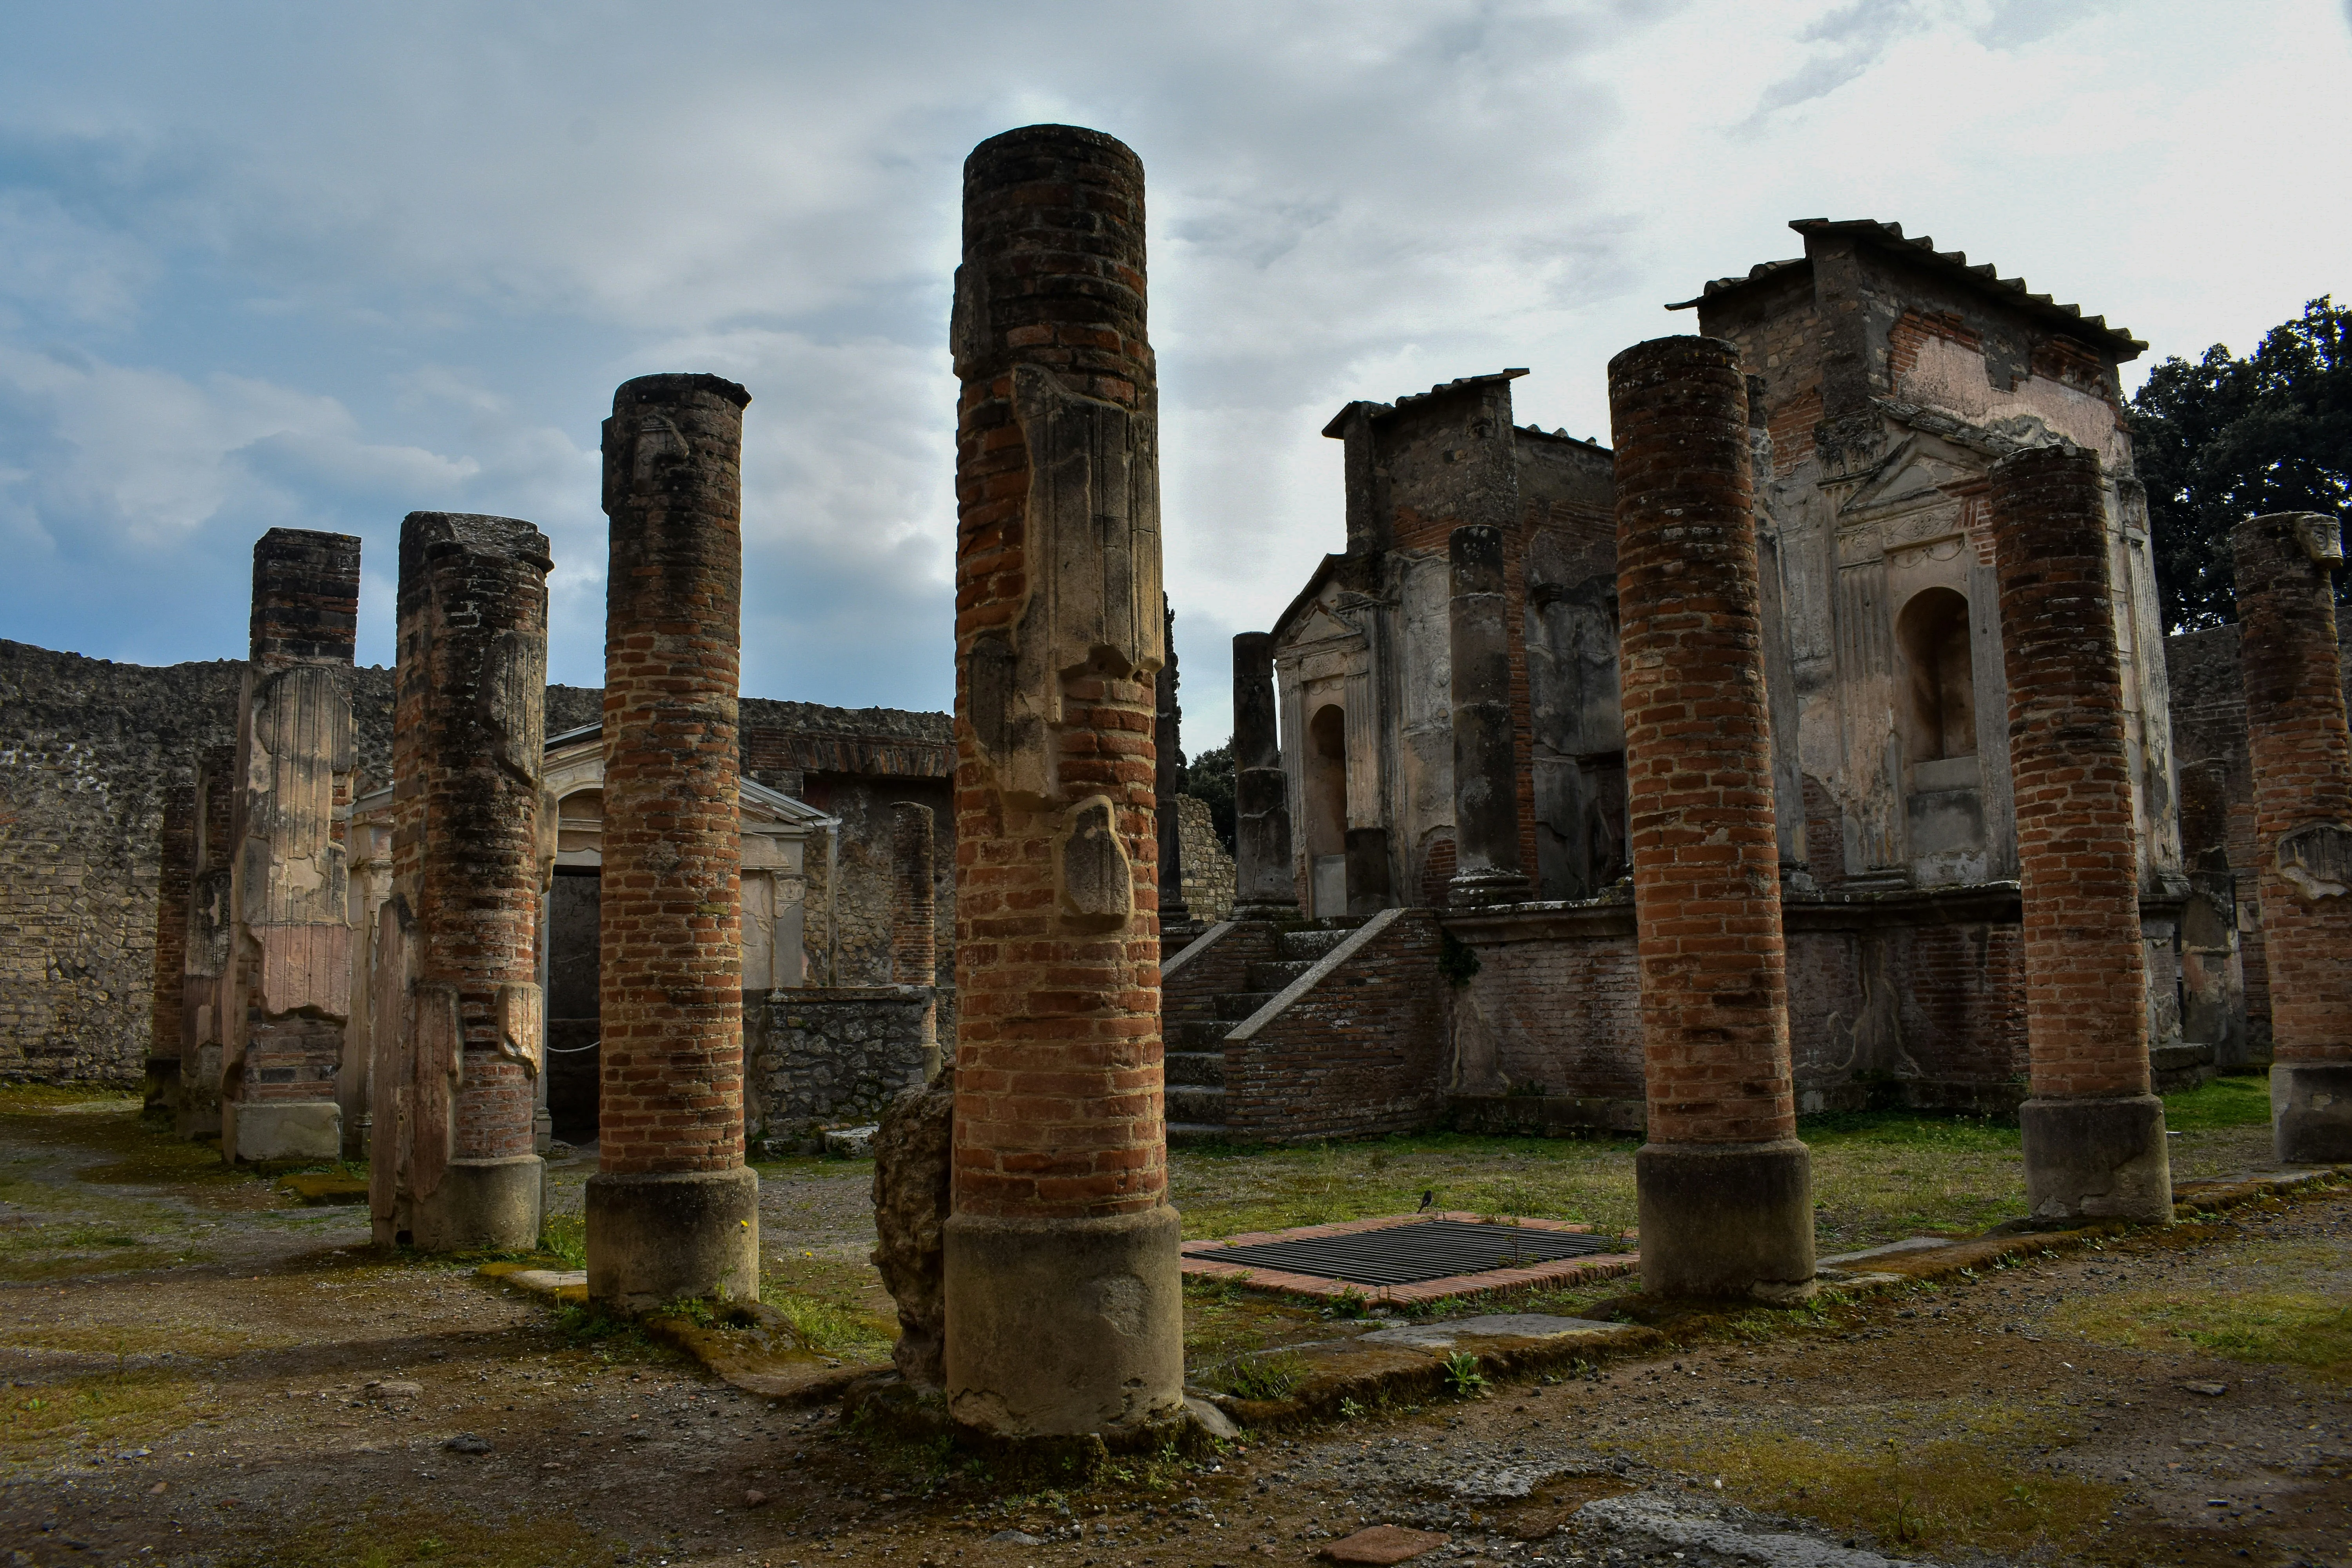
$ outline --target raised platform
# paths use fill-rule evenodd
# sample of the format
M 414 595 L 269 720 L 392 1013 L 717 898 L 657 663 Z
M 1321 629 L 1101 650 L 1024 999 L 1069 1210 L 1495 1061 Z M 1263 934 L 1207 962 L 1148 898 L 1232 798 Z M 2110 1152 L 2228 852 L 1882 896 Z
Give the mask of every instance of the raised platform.
M 1333 1300 L 1352 1293 L 1370 1302 L 1430 1302 L 1486 1292 L 1611 1279 L 1636 1271 L 1640 1255 L 1588 1226 L 1530 1218 L 1496 1218 L 1471 1213 L 1437 1211 L 1191 1242 L 1182 1247 L 1181 1268 L 1188 1277 L 1238 1279 L 1253 1288 Z

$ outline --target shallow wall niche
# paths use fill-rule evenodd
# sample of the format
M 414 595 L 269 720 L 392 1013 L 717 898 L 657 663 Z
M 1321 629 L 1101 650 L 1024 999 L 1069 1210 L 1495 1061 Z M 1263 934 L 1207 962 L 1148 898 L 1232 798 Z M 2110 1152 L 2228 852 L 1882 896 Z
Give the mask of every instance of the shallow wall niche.
M 1911 597 L 1897 616 L 1897 637 L 1907 668 L 1904 721 L 1907 759 L 1913 763 L 1973 757 L 1976 752 L 1973 659 L 1969 645 L 1969 615 L 1967 598 L 1948 587 L 1928 587 Z
M 1905 752 L 1906 830 L 1914 879 L 1921 887 L 1981 881 L 1988 873 L 1987 830 L 1982 772 L 1978 755 L 1975 689 L 1969 605 L 1965 595 L 1947 586 L 1928 586 L 1909 597 L 1895 618 L 1895 634 L 1903 666 L 1898 720 Z
M 1315 710 L 1307 726 L 1303 785 L 1306 846 L 1310 867 L 1311 913 L 1317 917 L 1344 914 L 1347 907 L 1346 840 L 1348 817 L 1346 714 L 1340 705 L 1328 704 Z

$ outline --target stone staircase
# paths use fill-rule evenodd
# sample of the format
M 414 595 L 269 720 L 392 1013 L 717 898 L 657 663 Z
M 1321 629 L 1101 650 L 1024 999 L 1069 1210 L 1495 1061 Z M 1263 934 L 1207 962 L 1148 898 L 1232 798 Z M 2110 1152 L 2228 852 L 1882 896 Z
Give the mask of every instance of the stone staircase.
M 1363 922 L 1360 917 L 1324 920 L 1312 926 L 1280 931 L 1276 937 L 1276 958 L 1248 963 L 1244 990 L 1216 993 L 1213 1020 L 1191 1019 L 1171 1023 L 1166 1041 L 1165 1089 L 1168 1142 L 1172 1145 L 1220 1142 L 1226 1134 L 1223 1040 L 1228 1034 L 1304 974 Z

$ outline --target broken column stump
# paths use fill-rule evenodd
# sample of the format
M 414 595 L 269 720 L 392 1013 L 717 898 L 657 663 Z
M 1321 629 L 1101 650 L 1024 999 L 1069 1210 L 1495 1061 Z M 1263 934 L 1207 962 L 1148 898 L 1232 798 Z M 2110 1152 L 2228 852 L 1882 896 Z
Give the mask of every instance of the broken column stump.
M 1293 865 L 1286 779 L 1279 750 L 1271 633 L 1255 632 L 1238 634 L 1233 641 L 1234 730 L 1231 746 L 1235 773 L 1236 920 L 1296 919 L 1299 913 L 1296 868 Z
M 2168 1224 L 2173 1214 L 2162 1102 L 2151 1089 L 2137 835 L 2105 500 L 2096 456 L 2077 447 L 2028 447 L 1990 467 L 1989 509 L 1996 561 L 2021 895 L 2031 1096 L 2020 1109 L 2030 1218 L 2060 1226 L 2105 1218 Z
M 1456 866 L 1447 889 L 1448 906 L 1466 908 L 1519 901 L 1529 896 L 1520 847 L 1517 764 L 1513 720 L 1503 531 L 1488 523 L 1455 528 L 1449 536 L 1449 638 Z
M 2254 518 L 2231 531 L 2255 811 L 2260 911 L 2271 985 L 2273 1060 L 2270 1074 L 2275 1152 L 2285 1163 L 2330 1163 L 2352 1160 L 2352 740 L 2347 740 L 2333 588 L 2343 560 L 2340 523 L 2324 513 L 2283 513 Z
M 740 562 L 740 446 L 745 389 L 714 375 L 659 374 L 624 383 L 604 429 L 604 508 L 610 519 L 600 916 L 600 1163 L 585 1195 L 589 1297 L 633 1311 L 680 1298 L 758 1299 L 758 1175 L 744 1164 L 738 755 Z
M 921 1020 L 921 1069 L 926 1084 L 940 1077 L 941 1054 L 937 1034 L 936 819 L 930 806 L 905 801 L 892 806 L 894 889 L 891 957 L 892 981 L 898 985 L 921 988 L 930 994 Z
M 1744 380 L 1733 345 L 1717 339 L 1675 337 L 1643 342 L 1616 356 L 1608 373 L 1615 457 L 1622 699 L 1649 1135 L 1636 1160 L 1643 1286 L 1661 1294 L 1787 1296 L 1809 1291 L 1815 1268 L 1809 1150 L 1796 1138 L 1769 729 Z
M 873 1194 L 878 1243 L 869 1257 L 896 1303 L 902 1333 L 893 1351 L 893 1363 L 906 1384 L 921 1391 L 940 1391 L 945 1383 L 945 1308 L 943 1227 L 951 1207 L 951 1162 L 955 1100 L 951 1079 L 900 1092 L 886 1110 L 872 1144 L 876 1167 Z
M 337 1160 L 343 1149 L 337 1085 L 349 1000 L 351 965 L 344 816 L 352 801 L 353 732 L 351 688 L 362 544 L 355 536 L 273 528 L 255 546 L 250 659 L 240 689 L 230 912 L 233 923 L 222 1068 L 222 1152 L 232 1163 Z
M 952 348 L 961 387 L 958 437 L 957 1043 L 954 1212 L 945 1226 L 946 1388 L 952 1420 L 988 1438 L 1144 1441 L 1182 1417 L 1179 1216 L 1167 1203 L 1158 963 L 1153 677 L 1162 663 L 1154 367 L 1146 335 L 1142 167 L 1130 150 L 1097 132 L 1047 124 L 983 142 L 965 163 L 963 261 L 957 279 Z
M 479 515 L 412 512 L 402 524 L 399 565 L 391 900 L 407 947 L 400 974 L 377 981 L 399 999 L 371 1031 L 373 1104 L 391 1106 L 394 1121 L 374 1124 L 372 1187 L 376 1235 L 430 1251 L 530 1248 L 539 1241 L 543 1166 L 532 1145 L 534 1090 L 542 1060 L 541 1003 L 538 977 L 539 849 L 550 556 L 547 538 L 528 521 Z
M 226 744 L 205 748 L 196 764 L 194 868 L 185 902 L 185 933 L 182 981 L 182 1058 L 175 1099 L 175 1131 L 180 1137 L 194 1140 L 215 1136 L 221 1130 L 220 1099 L 226 984 L 233 922 L 230 917 L 233 885 L 231 852 L 236 801 L 236 747 Z

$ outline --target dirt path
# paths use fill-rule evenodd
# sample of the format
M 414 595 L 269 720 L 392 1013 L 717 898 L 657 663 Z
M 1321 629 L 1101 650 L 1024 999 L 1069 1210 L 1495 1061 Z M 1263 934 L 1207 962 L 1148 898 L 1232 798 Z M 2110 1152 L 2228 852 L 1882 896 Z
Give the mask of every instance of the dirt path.
M 845 1435 L 830 1414 L 771 1408 L 633 1337 L 563 1321 L 455 1267 L 375 1257 L 358 1210 L 291 1208 L 263 1182 L 223 1173 L 142 1131 L 121 1110 L 0 1114 L 0 1370 L 9 1384 L 0 1438 L 0 1563 L 321 1563 L 1071 1564 L 1071 1568 L 1308 1561 L 1325 1538 L 1374 1520 L 1424 1525 L 1451 1535 L 1435 1563 L 1723 1563 L 1909 1558 L 2278 1565 L 2351 1563 L 2352 1198 L 2326 1197 L 1836 1311 L 1737 1322 L 1675 1354 L 1548 1384 L 1517 1384 L 1232 1450 L 1208 1468 L 1157 1458 L 1085 1490 L 998 1499 L 1001 1478 L 943 1466 L 940 1453 Z M 770 1173 L 762 1213 L 774 1249 L 851 1278 L 866 1235 L 862 1177 L 815 1165 Z M 555 1173 L 559 1205 L 586 1175 L 585 1163 Z

